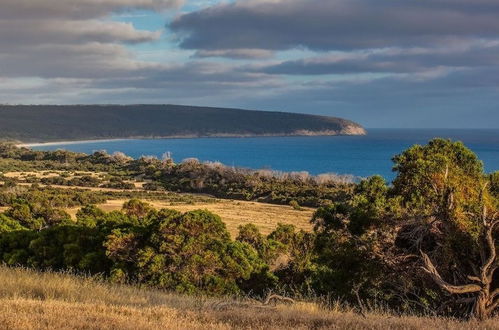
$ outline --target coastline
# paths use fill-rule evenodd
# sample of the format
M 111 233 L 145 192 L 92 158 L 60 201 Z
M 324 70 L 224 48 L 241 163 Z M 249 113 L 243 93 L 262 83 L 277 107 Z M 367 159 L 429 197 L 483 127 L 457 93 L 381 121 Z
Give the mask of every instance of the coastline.
M 77 140 L 56 141 L 52 142 L 42 142 L 24 143 L 20 143 L 15 145 L 18 147 L 24 147 L 26 148 L 47 146 L 62 145 L 83 144 L 88 143 L 111 142 L 119 141 L 136 140 L 136 138 L 121 138 L 119 139 L 99 139 Z
M 250 138 L 263 137 L 261 138 L 270 137 L 296 137 L 319 136 L 360 136 L 367 135 L 367 131 L 363 128 L 362 131 L 358 131 L 354 133 L 350 131 L 350 132 L 325 131 L 319 132 L 301 131 L 290 134 L 224 134 L 202 135 L 189 135 L 167 136 L 143 136 L 123 138 L 92 139 L 76 140 L 68 140 L 44 142 L 24 142 L 16 144 L 17 147 L 24 147 L 28 148 L 33 147 L 38 147 L 60 145 L 67 145 L 91 143 L 111 142 L 135 140 L 142 140 L 181 139 L 214 138 Z

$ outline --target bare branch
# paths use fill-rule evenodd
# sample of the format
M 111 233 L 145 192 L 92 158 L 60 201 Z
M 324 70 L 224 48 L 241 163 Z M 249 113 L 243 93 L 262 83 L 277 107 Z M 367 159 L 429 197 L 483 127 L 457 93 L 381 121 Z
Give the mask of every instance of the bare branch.
M 450 293 L 455 294 L 475 293 L 481 291 L 481 286 L 474 284 L 461 285 L 457 286 L 458 285 L 453 285 L 443 280 L 441 276 L 431 261 L 427 254 L 421 251 L 421 254 L 423 258 L 424 265 L 423 270 L 430 275 L 437 285 L 438 285 L 443 289 Z
M 475 282 L 480 282 L 481 284 L 481 279 L 479 277 L 473 276 L 467 276 L 468 279 Z
M 270 301 L 279 301 L 285 303 L 294 304 L 295 302 L 296 301 L 291 298 L 282 296 L 275 294 L 269 294 L 266 299 L 263 303 L 263 305 L 268 305 L 272 302 Z
M 365 318 L 366 318 L 365 307 L 360 297 L 359 292 L 360 286 L 358 286 L 352 290 L 355 294 L 360 308 L 360 314 Z
M 492 293 L 491 292 L 490 299 L 493 300 L 499 295 L 499 289 L 495 289 Z
M 495 241 L 493 237 L 493 231 L 495 226 L 499 221 L 493 221 L 492 223 L 487 225 L 486 228 L 485 238 L 490 255 L 489 256 L 485 263 L 481 268 L 481 275 L 483 283 L 491 283 L 493 273 L 496 267 L 489 271 L 496 259 L 496 252 Z M 484 207 L 484 213 L 486 213 L 486 207 Z
M 497 300 L 491 304 L 487 309 L 488 312 L 490 313 L 494 312 L 495 309 L 499 307 L 499 300 Z

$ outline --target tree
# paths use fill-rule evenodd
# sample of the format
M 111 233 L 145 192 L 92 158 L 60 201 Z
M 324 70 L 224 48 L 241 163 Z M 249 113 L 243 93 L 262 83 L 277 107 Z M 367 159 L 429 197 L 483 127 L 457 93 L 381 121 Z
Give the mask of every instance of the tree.
M 453 305 L 456 312 L 461 314 L 460 306 L 470 310 L 472 316 L 483 319 L 493 314 L 499 305 L 499 284 L 494 273 L 499 266 L 496 254 L 495 234 L 498 221 L 496 205 L 491 193 L 489 180 L 483 172 L 483 165 L 474 154 L 461 143 L 440 139 L 435 139 L 425 146 L 414 146 L 394 158 L 396 171 L 398 175 L 394 182 L 394 190 L 400 194 L 412 220 L 406 223 L 410 230 L 400 230 L 400 239 L 408 241 L 409 253 L 420 251 L 424 270 L 438 287 L 451 295 L 451 299 L 443 303 L 443 307 Z M 443 278 L 453 278 L 447 281 Z M 454 299 L 454 295 L 461 296 Z
M 19 222 L 3 214 L 0 214 L 0 233 L 7 232 L 22 230 L 28 228 L 23 227 Z
M 104 217 L 105 213 L 100 209 L 94 205 L 86 205 L 77 211 L 76 217 L 77 219 L 77 224 L 83 225 L 89 227 L 95 227 L 97 224 L 97 219 L 100 218 Z
M 478 198 L 480 185 L 484 178 L 483 164 L 472 151 L 467 148 L 460 142 L 454 142 L 444 139 L 433 139 L 426 146 L 416 145 L 393 158 L 394 164 L 393 170 L 398 174 L 393 183 L 395 193 L 402 196 L 406 206 L 422 215 L 428 216 L 442 210 L 442 198 L 447 198 L 452 190 L 456 190 L 453 197 L 460 197 L 464 199 L 474 194 L 472 203 Z
M 145 217 L 152 209 L 151 205 L 145 202 L 141 201 L 137 199 L 132 199 L 126 202 L 125 202 L 122 209 L 126 215 L 135 217 L 140 219 L 141 218 Z
M 268 277 L 266 265 L 252 246 L 244 242 L 232 241 L 225 225 L 219 217 L 207 211 L 198 210 L 183 214 L 170 210 L 161 210 L 157 212 L 149 212 L 141 222 L 135 225 L 114 229 L 104 244 L 107 256 L 114 262 L 112 273 L 114 279 L 121 280 L 125 278 L 158 287 L 189 293 L 202 292 L 214 294 L 237 293 L 253 275 L 258 274 L 263 278 Z

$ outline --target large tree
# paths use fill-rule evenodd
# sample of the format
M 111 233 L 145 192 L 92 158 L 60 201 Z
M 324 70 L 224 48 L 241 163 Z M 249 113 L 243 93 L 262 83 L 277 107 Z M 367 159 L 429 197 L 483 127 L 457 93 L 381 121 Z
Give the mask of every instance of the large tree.
M 434 283 L 451 297 L 445 304 L 467 309 L 472 316 L 482 319 L 488 317 L 494 313 L 499 305 L 499 282 L 494 273 L 499 266 L 495 243 L 496 227 L 499 222 L 496 202 L 490 189 L 490 178 L 483 173 L 483 166 L 474 153 L 465 147 L 462 143 L 441 139 L 436 139 L 424 146 L 415 145 L 394 158 L 395 165 L 394 170 L 399 173 L 394 182 L 394 192 L 401 196 L 410 221 L 400 235 L 412 250 L 421 254 L 424 271 L 429 274 Z

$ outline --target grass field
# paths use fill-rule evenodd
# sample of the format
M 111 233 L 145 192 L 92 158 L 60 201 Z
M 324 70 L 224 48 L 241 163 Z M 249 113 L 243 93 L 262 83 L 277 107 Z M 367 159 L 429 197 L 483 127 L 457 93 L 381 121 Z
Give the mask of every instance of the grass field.
M 466 322 L 437 318 L 408 316 L 400 317 L 381 312 L 375 313 L 368 313 L 364 316 L 355 313 L 351 310 L 337 306 L 327 309 L 313 303 L 301 302 L 291 305 L 264 306 L 257 301 L 246 299 L 229 299 L 185 296 L 153 290 L 140 289 L 132 287 L 111 285 L 94 279 L 77 277 L 65 274 L 43 273 L 21 269 L 11 269 L 1 266 L 0 273 L 1 284 L 0 289 L 0 329 L 7 329 L 499 329 L 498 320 L 490 320 L 484 323 Z
M 303 210 L 296 210 L 290 206 L 286 206 L 252 202 L 228 200 L 217 200 L 213 203 L 195 203 L 191 204 L 171 203 L 164 201 L 147 201 L 157 209 L 164 208 L 169 208 L 184 212 L 200 209 L 206 209 L 220 216 L 226 225 L 233 238 L 238 232 L 238 226 L 246 224 L 253 223 L 260 229 L 263 234 L 269 234 L 279 223 L 295 225 L 298 229 L 311 230 L 310 220 L 315 209 L 309 208 L 303 208 Z M 96 205 L 107 212 L 121 209 L 123 204 L 127 200 L 109 200 L 107 203 Z M 74 208 L 66 210 L 73 216 L 77 213 L 78 208 Z
M 213 202 L 206 202 L 206 196 L 190 194 L 195 197 L 190 203 L 170 202 L 167 197 L 165 200 L 147 200 L 147 202 L 153 205 L 156 209 L 169 208 L 184 212 L 200 209 L 208 210 L 220 216 L 226 225 L 233 238 L 237 235 L 239 226 L 250 223 L 255 224 L 263 234 L 268 234 L 272 232 L 279 223 L 295 225 L 298 229 L 311 230 L 310 220 L 315 210 L 312 208 L 304 208 L 297 210 L 290 206 L 253 202 L 217 199 L 213 198 Z M 13 172 L 5 173 L 6 177 L 14 178 L 22 180 L 18 185 L 29 186 L 32 184 L 21 182 L 29 176 L 35 176 L 39 178 L 43 178 L 60 175 L 62 171 L 39 171 L 37 172 Z M 125 199 L 112 199 L 105 203 L 96 205 L 107 212 L 121 209 Z M 55 185 L 50 186 L 54 188 L 67 189 L 79 189 L 106 192 L 122 192 L 122 189 L 105 188 L 95 187 L 75 187 Z M 71 172 L 71 176 L 75 174 L 82 175 L 103 175 L 106 173 L 80 172 Z M 74 218 L 79 208 L 71 208 L 65 210 Z M 143 182 L 133 182 L 136 186 L 136 191 L 143 192 Z M 8 209 L 0 207 L 0 213 Z M 46 185 L 39 184 L 40 188 Z M 130 193 L 134 190 L 126 190 Z M 170 192 L 167 194 L 176 194 Z

